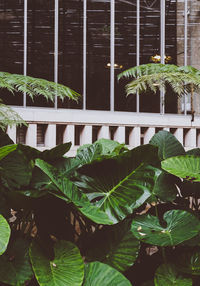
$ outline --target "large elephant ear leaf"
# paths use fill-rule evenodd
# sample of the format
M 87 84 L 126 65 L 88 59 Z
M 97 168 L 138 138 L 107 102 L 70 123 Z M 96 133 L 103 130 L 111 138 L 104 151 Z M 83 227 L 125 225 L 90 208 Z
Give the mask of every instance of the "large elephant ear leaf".
M 5 251 L 7 247 L 9 241 L 10 235 L 10 231 L 11 233 L 9 225 L 6 220 L 1 214 L 0 216 L 0 255 L 2 255 Z
M 192 286 L 192 280 L 191 278 L 187 278 L 180 274 L 174 265 L 170 264 L 162 264 L 161 267 L 160 265 L 156 271 L 154 280 L 155 286 L 178 286 Z
M 121 221 L 144 203 L 150 196 L 155 182 L 160 172 L 159 170 L 151 166 L 141 165 L 135 169 L 129 169 L 127 165 L 123 163 L 121 164 L 114 160 L 107 161 L 107 160 L 95 165 L 94 163 L 79 171 L 74 179 L 73 178 L 75 184 L 86 194 L 91 203 L 105 213 L 113 223 L 117 223 Z
M 105 264 L 98 262 L 93 262 L 85 265 L 85 274 L 84 279 L 83 286 L 112 286 L 131 286 L 131 284 L 129 280 L 119 272 L 115 269 L 106 264 Z
M 200 182 L 200 157 L 198 157 L 190 155 L 186 155 L 184 156 L 178 156 L 170 158 L 167 159 L 162 162 L 162 168 L 168 172 L 178 177 L 194 182 Z
M 87 249 L 86 258 L 89 261 L 99 261 L 109 265 L 121 272 L 123 272 L 133 265 L 138 256 L 140 244 L 139 240 L 135 238 L 130 229 L 130 222 L 126 221 L 116 225 L 103 228 L 98 231 L 93 235 L 91 240 L 88 240 L 88 245 Z
M 163 217 L 164 221 L 167 223 L 166 227 L 162 227 L 157 217 L 150 215 L 144 215 L 136 217 L 133 221 L 131 230 L 136 237 L 146 243 L 154 245 L 163 246 L 172 246 L 177 245 L 197 235 L 200 229 L 200 221 L 195 216 L 190 213 L 186 211 L 180 210 L 172 210 L 166 212 Z
M 149 143 L 153 145 L 158 147 L 158 152 L 160 160 L 163 160 L 167 158 L 180 155 L 184 155 L 185 154 L 185 150 L 184 149 L 180 142 L 177 140 L 175 136 L 168 132 L 163 130 L 164 131 L 160 131 L 154 135 L 151 139 Z
M 40 286 L 67 286 L 65 285 L 74 286 L 81 286 L 83 281 L 84 275 L 84 264 L 78 248 L 70 242 L 64 241 L 59 241 L 55 243 L 54 251 L 54 255 L 55 255 L 53 260 L 49 260 L 44 254 L 42 250 L 35 241 L 30 248 L 30 256 L 32 264 L 33 269 L 37 280 Z
M 25 285 L 25 283 L 33 277 L 33 273 L 29 259 L 28 248 L 29 250 L 29 242 L 23 239 L 19 238 L 14 240 L 7 250 L 0 258 L 0 281 L 9 285 L 15 286 L 18 285 Z

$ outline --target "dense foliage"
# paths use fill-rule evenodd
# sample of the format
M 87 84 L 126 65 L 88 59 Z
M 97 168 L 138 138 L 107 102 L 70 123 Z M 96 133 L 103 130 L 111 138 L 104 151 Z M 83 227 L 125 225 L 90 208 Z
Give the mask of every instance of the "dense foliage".
M 115 286 L 124 285 L 149 286 L 153 285 L 160 286 L 178 285 L 183 286 L 200 286 L 200 219 L 199 215 L 200 149 L 195 149 L 187 152 L 175 137 L 166 131 L 160 131 L 151 139 L 150 143 L 130 150 L 125 146 L 114 141 L 101 139 L 90 145 L 85 145 L 78 149 L 76 157 L 72 158 L 66 156 L 72 144 L 66 143 L 42 152 L 28 146 L 13 143 L 5 133 L 0 133 L 0 196 L 0 285 L 27 286 L 39 285 L 44 286 L 92 286 Z

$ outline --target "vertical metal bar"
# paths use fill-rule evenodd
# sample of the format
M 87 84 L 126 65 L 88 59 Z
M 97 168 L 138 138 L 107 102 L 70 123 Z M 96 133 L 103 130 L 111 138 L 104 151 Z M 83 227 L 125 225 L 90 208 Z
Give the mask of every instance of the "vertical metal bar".
M 186 67 L 187 63 L 187 58 L 188 52 L 187 54 L 188 46 L 188 0 L 185 0 L 184 5 L 184 64 Z M 188 95 L 184 94 L 184 115 L 187 115 L 187 96 Z
M 137 0 L 137 24 L 136 41 L 136 65 L 139 66 L 140 64 L 140 0 Z M 140 108 L 140 101 L 139 92 L 137 92 L 136 99 L 136 112 L 138 112 L 139 114 Z
M 115 54 L 115 0 L 111 0 L 110 9 L 110 46 L 110 60 L 111 64 L 110 73 L 110 110 L 113 111 L 114 111 L 114 72 Z
M 58 35 L 59 15 L 59 0 L 55 0 L 54 21 L 54 82 L 57 83 L 58 83 Z M 55 99 L 54 108 L 57 109 L 58 105 L 57 94 L 55 94 Z
M 27 9 L 28 11 L 27 3 L 28 5 L 27 0 L 24 0 L 24 46 L 23 63 L 23 73 L 25 77 L 27 74 Z M 26 107 L 26 92 L 24 92 L 23 95 L 23 107 Z
M 161 64 L 165 64 L 165 0 L 160 0 L 160 50 L 161 60 Z M 164 114 L 165 112 L 165 96 L 164 89 L 161 89 L 160 96 L 160 114 Z
M 86 87 L 87 89 L 86 80 L 87 80 L 86 76 L 86 72 L 87 56 L 87 0 L 84 0 L 83 3 L 83 110 L 86 110 Z

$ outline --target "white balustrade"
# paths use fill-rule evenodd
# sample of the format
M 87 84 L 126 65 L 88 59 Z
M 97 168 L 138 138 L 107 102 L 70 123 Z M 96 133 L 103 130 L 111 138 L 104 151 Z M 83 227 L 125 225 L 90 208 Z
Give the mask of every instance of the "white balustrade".
M 59 142 L 72 142 L 72 146 L 70 155 L 75 155 L 77 149 L 79 145 L 92 143 L 92 140 L 101 139 L 99 138 L 113 139 L 121 143 L 126 143 L 131 148 L 139 146 L 141 144 L 147 144 L 154 134 L 159 130 L 164 130 L 171 131 L 178 140 L 188 149 L 200 147 L 200 117 L 195 117 L 194 121 L 191 121 L 191 115 L 184 116 L 184 115 L 169 114 L 163 115 L 157 114 L 122 112 L 96 111 L 70 110 L 34 108 L 22 108 L 16 107 L 15 109 L 21 116 L 29 124 L 25 134 L 25 141 L 27 145 L 43 150 L 46 148 L 53 148 L 56 144 L 56 139 L 57 137 Z M 44 146 L 37 146 L 37 125 L 46 126 L 43 131 L 44 141 Z M 13 141 L 16 142 L 16 127 L 12 128 L 8 127 L 7 132 Z M 56 130 L 62 133 L 56 134 Z

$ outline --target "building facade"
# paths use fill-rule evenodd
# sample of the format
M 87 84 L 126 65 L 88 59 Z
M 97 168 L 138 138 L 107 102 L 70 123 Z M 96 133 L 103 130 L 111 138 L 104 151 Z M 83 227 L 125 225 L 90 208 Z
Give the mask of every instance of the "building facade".
M 199 146 L 200 142 L 199 131 L 199 120 L 200 102 L 199 97 L 196 93 L 194 103 L 196 110 L 195 119 L 191 118 L 191 95 L 179 101 L 169 88 L 165 95 L 148 93 L 140 96 L 134 94 L 126 98 L 125 91 L 126 81 L 117 82 L 117 74 L 130 67 L 156 61 L 157 57 L 162 62 L 183 65 L 189 64 L 199 68 L 198 46 L 199 36 L 199 20 L 200 2 L 196 0 L 67 0 L 1 0 L 0 5 L 0 60 L 1 70 L 38 77 L 61 83 L 70 87 L 83 95 L 78 104 L 68 100 L 61 102 L 57 99 L 53 105 L 38 97 L 33 101 L 24 94 L 13 96 L 6 92 L 1 92 L 1 97 L 5 103 L 12 105 L 29 124 L 29 128 L 8 129 L 8 133 L 14 140 L 43 149 L 52 147 L 56 144 L 72 140 L 74 152 L 79 144 L 90 143 L 101 137 L 115 139 L 134 147 L 140 144 L 147 143 L 154 133 L 164 128 L 172 132 L 188 148 Z

